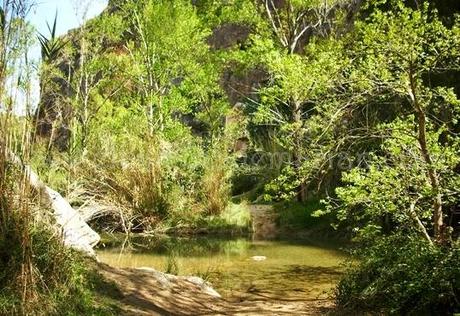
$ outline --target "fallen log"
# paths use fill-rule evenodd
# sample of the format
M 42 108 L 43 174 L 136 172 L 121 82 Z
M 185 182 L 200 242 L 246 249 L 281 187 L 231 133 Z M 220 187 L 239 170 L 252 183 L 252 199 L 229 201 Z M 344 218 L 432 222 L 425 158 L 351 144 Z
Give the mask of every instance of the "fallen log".
M 62 232 L 62 237 L 65 245 L 69 247 L 80 251 L 94 258 L 95 254 L 93 247 L 100 241 L 100 236 L 86 223 L 82 217 L 59 193 L 52 189 L 42 182 L 36 172 L 33 171 L 31 167 L 25 164 L 13 152 L 7 152 L 9 160 L 22 169 L 31 187 L 40 194 L 41 201 L 47 204 L 53 210 L 53 214 L 58 230 Z

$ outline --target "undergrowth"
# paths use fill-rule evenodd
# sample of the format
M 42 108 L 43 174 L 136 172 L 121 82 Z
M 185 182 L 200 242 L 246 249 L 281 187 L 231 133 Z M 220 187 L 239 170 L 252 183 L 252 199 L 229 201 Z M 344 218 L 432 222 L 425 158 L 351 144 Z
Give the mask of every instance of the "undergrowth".
M 93 267 L 92 259 L 85 258 L 79 253 L 65 247 L 55 233 L 45 227 L 35 225 L 29 228 L 30 235 L 31 255 L 30 259 L 24 258 L 25 251 L 22 247 L 21 236 L 16 236 L 19 219 L 12 219 L 15 223 L 10 223 L 11 230 L 6 234 L 2 234 L 0 238 L 0 289 L 0 315 L 116 315 L 116 307 L 102 296 L 96 294 L 103 282 Z M 24 264 L 30 265 L 32 274 L 29 279 L 31 283 L 17 282 L 20 278 L 24 279 Z M 25 300 L 24 296 L 25 290 L 28 294 Z
M 354 262 L 350 264 L 348 271 L 337 287 L 336 294 L 337 303 L 339 307 L 355 311 L 361 310 L 379 312 L 392 315 L 449 315 L 460 311 L 460 269 L 458 265 L 460 258 L 460 248 L 458 244 L 448 247 L 443 247 L 431 245 L 417 236 L 397 234 L 377 240 L 372 246 L 360 248 L 353 258 Z

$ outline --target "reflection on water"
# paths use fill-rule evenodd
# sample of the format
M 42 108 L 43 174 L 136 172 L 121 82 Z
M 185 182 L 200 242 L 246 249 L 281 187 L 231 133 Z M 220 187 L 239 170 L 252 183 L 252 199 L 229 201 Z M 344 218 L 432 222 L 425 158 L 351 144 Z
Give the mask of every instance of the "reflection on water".
M 111 265 L 121 267 L 152 267 L 163 272 L 173 260 L 177 267 L 180 275 L 197 275 L 206 279 L 224 296 L 231 299 L 250 299 L 271 298 L 291 300 L 305 300 L 329 297 L 334 286 L 340 276 L 340 264 L 345 258 L 344 254 L 333 248 L 322 245 L 318 246 L 304 241 L 283 240 L 273 241 L 253 241 L 245 238 L 227 239 L 200 237 L 201 238 L 134 239 L 129 244 L 106 247 L 98 250 L 100 260 Z M 266 260 L 258 261 L 252 260 L 252 256 L 265 256 Z

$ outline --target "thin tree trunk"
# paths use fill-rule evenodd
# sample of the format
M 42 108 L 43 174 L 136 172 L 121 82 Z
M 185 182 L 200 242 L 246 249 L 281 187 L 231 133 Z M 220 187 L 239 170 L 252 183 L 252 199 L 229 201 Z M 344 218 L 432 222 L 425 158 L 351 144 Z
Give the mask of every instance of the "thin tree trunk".
M 433 243 L 425 227 L 418 216 L 415 210 L 415 206 L 417 202 L 417 200 L 416 200 L 412 202 L 411 201 L 409 212 L 409 214 L 412 218 L 416 224 L 420 231 L 424 237 L 429 243 L 431 246 Z
M 412 67 L 411 68 L 409 73 L 410 81 L 410 89 L 409 94 L 417 116 L 418 133 L 417 138 L 419 144 L 422 157 L 427 166 L 427 172 L 432 189 L 435 195 L 433 203 L 433 224 L 435 240 L 441 243 L 444 243 L 443 230 L 443 226 L 442 195 L 440 191 L 439 177 L 433 165 L 433 162 L 427 145 L 426 126 L 426 115 L 417 97 L 416 90 L 417 92 L 417 86 Z
M 297 101 L 293 101 L 293 121 L 296 126 L 296 131 L 294 137 L 294 145 L 293 156 L 295 171 L 298 178 L 301 179 L 302 177 L 300 170 L 302 163 L 302 159 L 300 150 L 301 146 L 301 137 L 300 133 L 301 117 L 301 104 Z M 307 191 L 305 183 L 301 180 L 300 184 L 298 189 L 297 196 L 299 202 L 305 202 L 307 197 Z

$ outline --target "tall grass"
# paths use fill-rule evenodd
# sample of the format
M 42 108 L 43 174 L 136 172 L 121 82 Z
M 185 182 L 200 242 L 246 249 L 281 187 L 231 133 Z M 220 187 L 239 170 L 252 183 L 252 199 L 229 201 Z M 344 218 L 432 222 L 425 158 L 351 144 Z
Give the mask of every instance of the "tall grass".
M 178 275 L 179 273 L 179 267 L 178 256 L 174 249 L 168 249 L 168 256 L 166 260 L 164 271 L 168 274 Z
M 99 201 L 114 205 L 123 210 L 120 220 L 126 220 L 126 226 L 135 230 L 146 230 L 150 229 L 167 216 L 172 205 L 178 203 L 173 197 L 175 191 L 170 181 L 166 179 L 167 169 L 162 165 L 163 159 L 159 142 L 155 139 L 151 138 L 142 142 L 136 142 L 134 135 L 129 148 L 125 148 L 125 140 L 111 140 L 112 146 L 100 148 L 89 147 L 90 153 L 81 164 L 79 170 L 80 176 L 84 178 L 85 190 Z
M 210 149 L 204 166 L 205 168 L 202 180 L 202 189 L 204 209 L 208 215 L 220 215 L 226 208 L 230 199 L 231 188 L 230 181 L 231 176 L 229 163 L 230 159 L 227 149 L 223 144 L 217 144 Z
M 23 158 L 28 158 L 29 139 L 26 121 L 22 128 L 17 129 L 15 118 L 13 114 L 15 104 L 18 100 L 21 69 L 24 65 L 22 59 L 17 56 L 18 52 L 25 51 L 24 41 L 27 31 L 27 25 L 24 20 L 29 8 L 27 1 L 3 1 L 0 11 L 1 19 L 0 31 L 1 33 L 0 52 L 0 160 L 0 261 L 3 272 L 0 277 L 0 287 L 5 288 L 13 284 L 20 307 L 18 311 L 27 311 L 25 302 L 33 302 L 37 300 L 37 295 L 34 286 L 37 277 L 33 265 L 33 250 L 31 238 L 28 230 L 31 220 L 29 198 L 30 191 L 26 181 L 26 177 L 17 166 L 11 163 L 11 156 L 13 152 L 20 151 Z M 16 80 L 17 84 L 13 84 Z
M 34 128 L 31 116 L 31 88 L 30 75 L 32 67 L 25 56 L 29 48 L 30 40 L 34 35 L 25 18 L 31 7 L 31 3 L 25 0 L 10 0 L 1 2 L 0 9 L 0 151 L 0 315 L 60 315 L 105 313 L 92 306 L 92 294 L 85 260 L 78 254 L 64 246 L 61 236 L 55 228 L 47 206 L 40 203 L 40 192 L 35 192 L 31 186 L 28 170 L 25 166 L 29 164 L 32 151 L 31 141 Z M 19 116 L 20 110 L 25 110 L 30 116 Z

